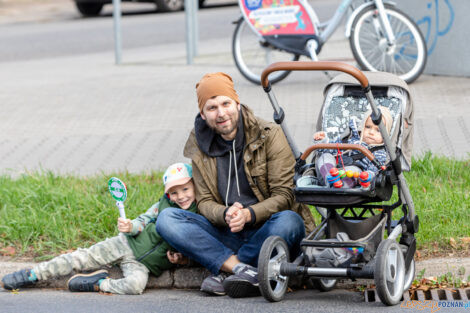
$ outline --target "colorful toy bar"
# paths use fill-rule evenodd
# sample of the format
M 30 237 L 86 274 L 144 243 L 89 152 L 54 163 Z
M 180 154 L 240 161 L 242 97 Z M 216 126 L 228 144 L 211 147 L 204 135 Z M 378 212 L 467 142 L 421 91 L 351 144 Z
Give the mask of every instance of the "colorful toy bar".
M 369 171 L 364 171 L 360 173 L 359 172 L 355 172 L 351 170 L 345 171 L 342 169 L 338 170 L 338 168 L 331 168 L 329 173 L 327 176 L 327 180 L 330 186 L 332 186 L 335 188 L 342 188 L 344 184 L 343 183 L 342 179 L 346 177 L 351 178 L 356 178 L 361 186 L 365 189 L 369 188 L 371 183 L 372 178 L 374 177 L 374 173 Z

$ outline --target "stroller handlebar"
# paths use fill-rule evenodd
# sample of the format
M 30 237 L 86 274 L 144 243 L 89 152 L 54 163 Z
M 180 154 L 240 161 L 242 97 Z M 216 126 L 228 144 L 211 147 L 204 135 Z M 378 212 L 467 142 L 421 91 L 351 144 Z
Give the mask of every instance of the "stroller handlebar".
M 370 160 L 375 163 L 375 158 L 373 154 L 368 149 L 361 145 L 357 144 L 352 144 L 332 143 L 320 143 L 311 146 L 305 150 L 305 152 L 301 155 L 301 159 L 304 160 L 310 155 L 312 151 L 319 149 L 327 149 L 352 150 L 358 150 L 363 154 Z
M 288 62 L 278 62 L 271 64 L 263 70 L 261 77 L 261 82 L 263 87 L 267 88 L 269 85 L 268 75 L 274 72 L 283 70 L 296 71 L 338 71 L 343 72 L 349 74 L 357 79 L 360 83 L 363 88 L 367 88 L 369 84 L 368 80 L 364 73 L 355 67 L 346 63 L 330 61 L 292 61 Z

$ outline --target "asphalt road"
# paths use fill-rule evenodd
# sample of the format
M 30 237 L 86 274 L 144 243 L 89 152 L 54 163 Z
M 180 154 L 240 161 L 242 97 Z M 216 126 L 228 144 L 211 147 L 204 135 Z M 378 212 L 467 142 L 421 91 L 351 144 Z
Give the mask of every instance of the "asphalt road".
M 85 54 L 99 52 L 110 51 L 114 50 L 113 19 L 110 13 L 111 7 L 107 7 L 103 15 L 96 18 L 80 18 L 78 14 L 69 7 L 72 3 L 68 2 L 62 14 L 55 13 L 54 20 L 43 22 L 39 21 L 26 23 L 13 23 L 0 26 L 0 63 L 5 62 L 29 60 Z M 122 42 L 124 50 L 173 43 L 185 42 L 185 12 L 160 13 L 148 9 L 148 4 L 140 10 L 136 4 L 131 11 L 127 10 L 123 13 L 122 24 Z M 215 1 L 208 1 L 208 6 L 198 10 L 199 41 L 212 39 L 225 38 L 232 35 L 235 27 L 232 22 L 237 20 L 241 15 L 236 2 L 226 1 L 222 3 Z M 333 13 L 339 0 L 312 0 L 319 17 L 328 17 Z
M 269 303 L 262 297 L 238 299 L 234 299 L 227 297 L 209 297 L 198 291 L 164 290 L 150 290 L 139 296 L 105 295 L 93 293 L 72 293 L 60 290 L 53 291 L 35 290 L 29 290 L 15 294 L 7 292 L 0 292 L 1 313 L 20 312 L 34 312 L 38 313 L 63 312 L 73 313 L 78 312 L 111 312 L 115 313 L 144 312 L 173 312 L 177 313 L 184 312 L 222 312 L 226 313 L 255 312 L 306 312 L 339 313 L 405 312 L 414 312 L 410 309 L 403 308 L 399 305 L 392 307 L 386 307 L 381 302 L 365 303 L 361 293 L 343 290 L 335 290 L 324 293 L 314 290 L 304 290 L 288 293 L 283 301 L 276 303 Z

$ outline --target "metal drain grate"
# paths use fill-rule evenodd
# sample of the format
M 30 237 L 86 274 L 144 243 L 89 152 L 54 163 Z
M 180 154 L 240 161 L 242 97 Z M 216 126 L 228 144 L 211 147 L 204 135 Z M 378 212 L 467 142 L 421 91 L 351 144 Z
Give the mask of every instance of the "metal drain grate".
M 426 300 L 441 301 L 454 301 L 458 300 L 465 301 L 470 301 L 470 288 L 466 288 L 464 289 L 433 289 L 426 291 L 419 290 L 411 291 L 406 291 L 403 295 L 402 300 L 415 300 L 422 301 Z M 366 289 L 364 292 L 364 296 L 365 302 L 380 302 L 379 297 L 375 289 Z

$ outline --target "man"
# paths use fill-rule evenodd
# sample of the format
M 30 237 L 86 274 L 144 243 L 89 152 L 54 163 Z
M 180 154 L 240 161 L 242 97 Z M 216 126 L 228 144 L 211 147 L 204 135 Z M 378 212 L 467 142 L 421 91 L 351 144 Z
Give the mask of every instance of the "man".
M 209 269 L 213 275 L 205 279 L 201 286 L 201 290 L 214 295 L 228 295 L 232 297 L 241 297 L 259 295 L 257 265 L 259 252 L 265 239 L 272 235 L 280 236 L 286 241 L 293 255 L 298 254 L 300 242 L 305 235 L 304 221 L 294 210 L 298 211 L 305 220 L 305 224 L 309 230 L 313 228 L 313 218 L 306 206 L 295 205 L 292 189 L 295 160 L 285 137 L 280 127 L 256 117 L 248 107 L 241 105 L 230 76 L 223 73 L 212 73 L 204 76 L 196 86 L 200 114 L 196 117 L 194 129 L 191 133 L 185 147 L 185 156 L 192 159 L 194 180 L 196 188 L 196 198 L 200 215 L 180 210 L 165 210 L 159 217 L 156 227 L 161 236 L 180 252 Z M 226 278 L 225 272 L 235 274 Z

